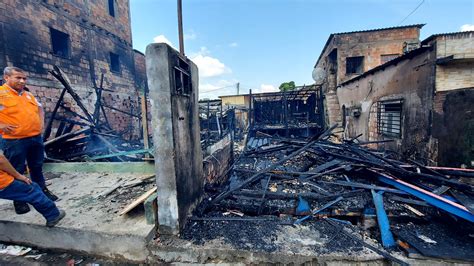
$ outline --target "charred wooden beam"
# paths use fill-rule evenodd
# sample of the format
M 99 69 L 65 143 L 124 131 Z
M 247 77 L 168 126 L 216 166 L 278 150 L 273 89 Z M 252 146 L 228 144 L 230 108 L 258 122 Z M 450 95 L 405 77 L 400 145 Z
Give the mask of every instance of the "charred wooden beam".
M 82 101 L 80 97 L 74 90 L 71 86 L 67 77 L 63 72 L 58 66 L 54 66 L 54 69 L 50 72 L 64 87 L 74 100 L 79 107 L 83 112 L 87 119 L 87 120 L 93 124 L 95 124 L 94 120 L 90 113 L 89 113 L 87 109 L 82 102 Z

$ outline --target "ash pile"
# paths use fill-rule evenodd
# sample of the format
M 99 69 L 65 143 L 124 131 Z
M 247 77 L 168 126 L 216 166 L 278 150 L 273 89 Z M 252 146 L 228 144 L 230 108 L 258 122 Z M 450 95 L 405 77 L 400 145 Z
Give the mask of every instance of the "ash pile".
M 277 252 L 285 249 L 277 244 L 282 237 L 291 242 L 297 238 L 313 239 L 306 247 L 316 254 L 338 251 L 350 253 L 360 251 L 363 247 L 399 264 L 407 264 L 397 254 L 413 258 L 430 257 L 468 261 L 474 261 L 474 202 L 472 181 L 474 170 L 456 168 L 430 167 L 411 160 L 404 161 L 394 157 L 394 153 L 378 152 L 365 147 L 368 143 L 359 142 L 355 139 L 338 142 L 332 141 L 335 126 L 309 139 L 295 139 L 276 137 L 251 138 L 246 145 L 246 149 L 236 160 L 232 168 L 228 171 L 230 178 L 222 185 L 206 185 L 208 198 L 202 202 L 188 223 L 182 236 L 200 244 L 220 238 L 229 245 L 239 248 L 269 252 Z M 301 227 L 306 227 L 307 233 L 283 236 L 289 231 L 302 231 Z

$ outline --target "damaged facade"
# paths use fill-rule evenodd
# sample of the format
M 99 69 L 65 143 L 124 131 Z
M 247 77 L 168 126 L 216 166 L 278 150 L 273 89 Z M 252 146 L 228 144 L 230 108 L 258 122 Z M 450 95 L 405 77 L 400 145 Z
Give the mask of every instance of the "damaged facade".
M 29 83 L 28 87 L 44 106 L 47 120 L 59 97 L 61 85 L 48 73 L 55 65 L 60 67 L 69 78 L 71 84 L 81 98 L 86 108 L 93 111 L 96 100 L 95 88 L 103 87 L 102 100 L 105 106 L 115 107 L 106 109 L 109 122 L 113 129 L 126 135 L 139 136 L 138 120 L 120 111 L 135 113 L 141 109 L 137 91 L 146 87 L 145 63 L 144 55 L 132 48 L 129 1 L 64 1 L 49 0 L 45 1 L 18 1 L 9 0 L 0 2 L 0 66 L 17 66 L 27 71 L 29 75 Z M 65 105 L 75 111 L 79 110 L 70 97 L 66 96 Z M 60 117 L 71 118 L 70 113 L 60 109 Z M 60 124 L 54 123 L 52 135 Z
M 356 76 L 338 78 L 336 72 L 327 75 L 326 105 L 330 122 L 342 124 L 345 137 L 350 139 L 359 136 L 359 141 L 392 141 L 373 144 L 373 148 L 378 148 L 397 151 L 404 157 L 410 157 L 430 163 L 458 167 L 462 164 L 470 165 L 473 157 L 473 135 L 472 108 L 469 103 L 472 102 L 474 82 L 473 67 L 473 32 L 461 32 L 457 33 L 433 35 L 420 43 L 420 47 L 404 53 L 400 44 L 399 56 L 384 63 L 380 55 L 381 65 L 368 69 Z M 334 61 L 330 54 L 323 53 L 315 68 L 330 67 L 327 63 Z M 457 132 L 455 136 L 451 132 Z
M 331 34 L 326 43 L 313 71 L 313 78 L 318 85 L 322 85 L 325 96 L 325 103 L 327 114 L 327 120 L 330 125 L 342 122 L 338 100 L 336 94 L 336 87 L 343 82 L 355 77 L 390 60 L 419 45 L 419 34 L 423 24 L 416 25 L 370 30 Z

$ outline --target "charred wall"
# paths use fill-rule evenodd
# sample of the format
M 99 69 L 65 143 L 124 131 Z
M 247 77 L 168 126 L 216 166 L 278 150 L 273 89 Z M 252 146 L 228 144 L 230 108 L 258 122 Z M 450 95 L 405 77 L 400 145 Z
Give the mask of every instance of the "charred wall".
M 351 138 L 363 133 L 359 140 L 372 141 L 390 139 L 395 139 L 394 143 L 379 144 L 377 148 L 385 148 L 398 151 L 404 155 L 421 159 L 428 159 L 430 151 L 428 145 L 430 138 L 430 133 L 434 84 L 434 63 L 435 54 L 431 48 L 420 48 L 395 64 L 390 65 L 373 73 L 365 75 L 357 80 L 344 84 L 338 88 L 337 93 L 341 109 L 345 109 L 345 133 L 347 138 Z M 387 100 L 402 100 L 401 115 L 401 135 L 397 137 L 382 134 L 377 126 L 379 121 L 378 110 L 378 105 Z
M 472 162 L 474 158 L 474 114 L 473 110 L 474 96 L 474 88 L 468 88 L 451 91 L 437 92 L 435 96 L 433 123 L 433 129 L 432 136 L 437 144 L 437 155 L 438 163 L 443 166 L 460 167 L 462 163 L 468 166 L 472 166 Z
M 1 68 L 10 65 L 17 66 L 26 70 L 29 75 L 29 88 L 39 99 L 44 105 L 47 117 L 52 110 L 63 87 L 47 72 L 55 65 L 59 66 L 68 76 L 74 88 L 81 97 L 89 110 L 93 111 L 96 100 L 94 87 L 100 87 L 102 74 L 104 91 L 103 98 L 105 103 L 121 110 L 136 113 L 140 108 L 135 84 L 143 83 L 143 74 L 137 82 L 137 64 L 140 70 L 144 70 L 144 59 L 134 53 L 132 46 L 129 5 L 129 1 L 113 1 L 113 16 L 111 15 L 107 1 L 77 0 L 66 1 L 62 0 L 7 0 L 0 3 L 0 33 L 1 38 L 0 55 Z M 111 109 L 107 109 L 110 123 L 115 130 L 121 131 L 125 128 L 129 131 L 122 133 L 135 135 L 139 134 L 137 119 Z M 59 50 L 53 45 L 53 32 L 59 32 L 61 42 L 67 43 L 66 48 Z M 71 108 L 79 113 L 79 109 L 74 105 L 72 99 L 67 98 L 65 102 L 70 102 Z M 112 67 L 112 54 L 117 55 L 118 66 Z

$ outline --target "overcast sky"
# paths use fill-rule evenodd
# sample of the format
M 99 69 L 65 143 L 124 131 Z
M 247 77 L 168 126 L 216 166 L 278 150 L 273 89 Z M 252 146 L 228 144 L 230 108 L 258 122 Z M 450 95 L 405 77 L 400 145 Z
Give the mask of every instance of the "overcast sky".
M 200 78 L 200 98 L 215 98 L 220 95 L 236 94 L 236 83 L 240 81 L 241 93 L 247 93 L 250 88 L 255 92 L 276 90 L 282 82 L 293 81 L 298 85 L 309 84 L 313 82 L 311 75 L 313 67 L 326 41 L 331 33 L 353 31 L 425 23 L 421 31 L 421 40 L 433 34 L 469 30 L 474 30 L 474 0 L 403 0 L 356 0 L 336 1 L 304 0 L 183 0 L 183 18 L 186 55 L 198 65 Z M 177 48 L 178 44 L 177 15 L 176 0 L 131 0 L 131 9 L 133 44 L 135 49 L 144 52 L 148 44 L 154 42 L 166 42 Z

